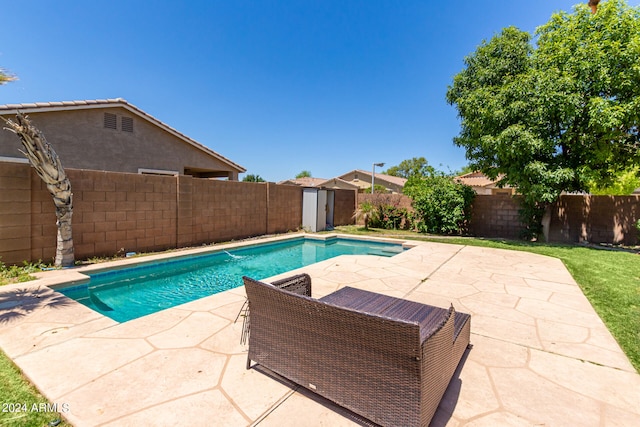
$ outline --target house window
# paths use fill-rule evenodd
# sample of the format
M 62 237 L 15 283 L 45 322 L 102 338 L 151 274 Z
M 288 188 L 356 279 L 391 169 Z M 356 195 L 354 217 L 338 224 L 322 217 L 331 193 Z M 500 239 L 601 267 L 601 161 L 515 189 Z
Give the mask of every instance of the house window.
M 122 131 L 132 133 L 133 131 L 133 118 L 129 117 L 121 117 L 121 127 Z
M 117 130 L 117 116 L 114 114 L 108 113 L 104 113 L 104 128 Z

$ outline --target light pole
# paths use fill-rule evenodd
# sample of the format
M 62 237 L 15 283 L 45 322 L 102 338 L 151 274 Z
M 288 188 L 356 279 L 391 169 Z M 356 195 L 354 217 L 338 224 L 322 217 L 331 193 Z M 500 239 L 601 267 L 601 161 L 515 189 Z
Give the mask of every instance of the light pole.
M 382 167 L 386 164 L 384 163 L 373 163 L 372 172 L 372 179 L 371 190 L 371 194 L 374 194 L 374 187 L 375 171 L 375 166 Z

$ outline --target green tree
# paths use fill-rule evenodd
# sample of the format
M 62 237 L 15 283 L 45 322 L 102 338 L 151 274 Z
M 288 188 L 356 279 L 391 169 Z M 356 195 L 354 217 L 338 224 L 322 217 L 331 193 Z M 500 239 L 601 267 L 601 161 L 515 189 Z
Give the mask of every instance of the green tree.
M 447 176 L 443 173 L 438 173 L 427 177 L 411 177 L 405 186 L 405 193 L 412 198 L 412 205 L 414 209 L 414 226 L 418 231 L 428 233 L 461 234 L 465 229 L 471 216 L 471 205 L 475 196 L 474 190 L 470 187 L 461 183 L 454 181 L 453 177 Z
M 640 166 L 635 166 L 619 174 L 617 178 L 613 183 L 606 186 L 601 186 L 596 183 L 592 183 L 589 185 L 591 194 L 598 195 L 630 195 L 635 189 L 640 188 Z
M 241 180 L 244 182 L 265 182 L 265 180 L 263 178 L 256 174 L 248 174 Z
M 300 178 L 311 177 L 313 177 L 312 176 L 311 172 L 307 170 L 303 170 L 295 176 L 296 179 Z
M 464 148 L 472 167 L 495 179 L 504 174 L 500 183 L 514 186 L 523 197 L 521 213 L 529 237 L 540 234 L 543 212 L 564 191 L 588 191 L 590 185 L 607 186 L 619 175 L 640 160 L 640 8 L 630 8 L 624 0 L 608 0 L 593 14 L 585 4 L 577 5 L 572 14 L 561 12 L 554 14 L 548 23 L 538 28 L 536 46 L 531 45 L 531 35 L 512 27 L 506 28 L 488 42 L 483 42 L 474 53 L 464 59 L 465 67 L 454 79 L 447 92 L 447 101 L 457 108 L 461 121 L 461 131 L 453 143 Z
M 436 170 L 428 164 L 427 160 L 423 157 L 414 157 L 412 158 L 401 161 L 399 165 L 393 166 L 382 172 L 388 175 L 400 177 L 408 179 L 413 176 L 426 177 L 435 174 Z

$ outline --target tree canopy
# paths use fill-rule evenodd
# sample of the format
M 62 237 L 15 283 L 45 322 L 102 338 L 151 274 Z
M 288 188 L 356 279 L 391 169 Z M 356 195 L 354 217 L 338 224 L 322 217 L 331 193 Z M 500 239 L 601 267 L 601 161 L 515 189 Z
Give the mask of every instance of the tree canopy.
M 399 165 L 393 166 L 383 172 L 388 175 L 400 177 L 408 179 L 415 176 L 420 177 L 432 176 L 436 171 L 427 161 L 424 157 L 415 157 L 401 161 Z
M 295 176 L 296 179 L 300 178 L 311 177 L 313 177 L 312 176 L 311 172 L 307 170 L 303 170 Z
M 446 234 L 459 234 L 463 232 L 468 224 L 471 213 L 471 206 L 476 193 L 472 188 L 457 181 L 452 177 L 440 172 L 435 173 L 425 177 L 411 176 L 403 188 L 403 193 L 412 198 L 414 227 L 420 232 Z
M 523 197 L 523 218 L 531 235 L 539 234 L 542 215 L 546 207 L 564 191 L 589 191 L 590 186 L 611 184 L 621 173 L 628 170 L 640 161 L 640 8 L 630 8 L 624 0 L 610 0 L 600 5 L 595 15 L 585 4 L 576 5 L 573 13 L 560 12 L 553 15 L 549 22 L 538 28 L 534 45 L 530 34 L 513 27 L 506 28 L 488 42 L 484 42 L 464 60 L 465 68 L 455 76 L 447 92 L 447 101 L 456 107 L 461 121 L 461 131 L 453 143 L 464 148 L 472 166 L 494 179 L 502 177 L 500 183 L 515 186 Z
M 596 183 L 590 183 L 590 193 L 596 195 L 628 195 L 633 193 L 638 188 L 640 188 L 640 166 L 636 166 L 618 175 L 618 178 L 613 183 L 606 185 L 599 185 Z
M 244 182 L 265 182 L 265 181 L 260 175 L 254 174 L 249 174 L 242 178 L 243 183 Z

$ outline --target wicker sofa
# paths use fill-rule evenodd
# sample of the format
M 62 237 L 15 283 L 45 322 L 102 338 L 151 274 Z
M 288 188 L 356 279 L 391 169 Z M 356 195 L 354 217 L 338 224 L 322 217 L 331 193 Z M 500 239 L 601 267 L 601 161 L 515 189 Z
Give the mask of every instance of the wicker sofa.
M 311 298 L 311 278 L 305 274 L 269 284 L 243 277 L 250 308 L 250 330 L 247 369 L 251 367 L 252 361 L 380 425 L 387 426 L 428 426 L 449 383 L 469 343 L 470 335 L 470 318 L 469 314 L 457 313 L 452 306 L 449 310 L 348 287 L 343 288 L 320 299 Z

